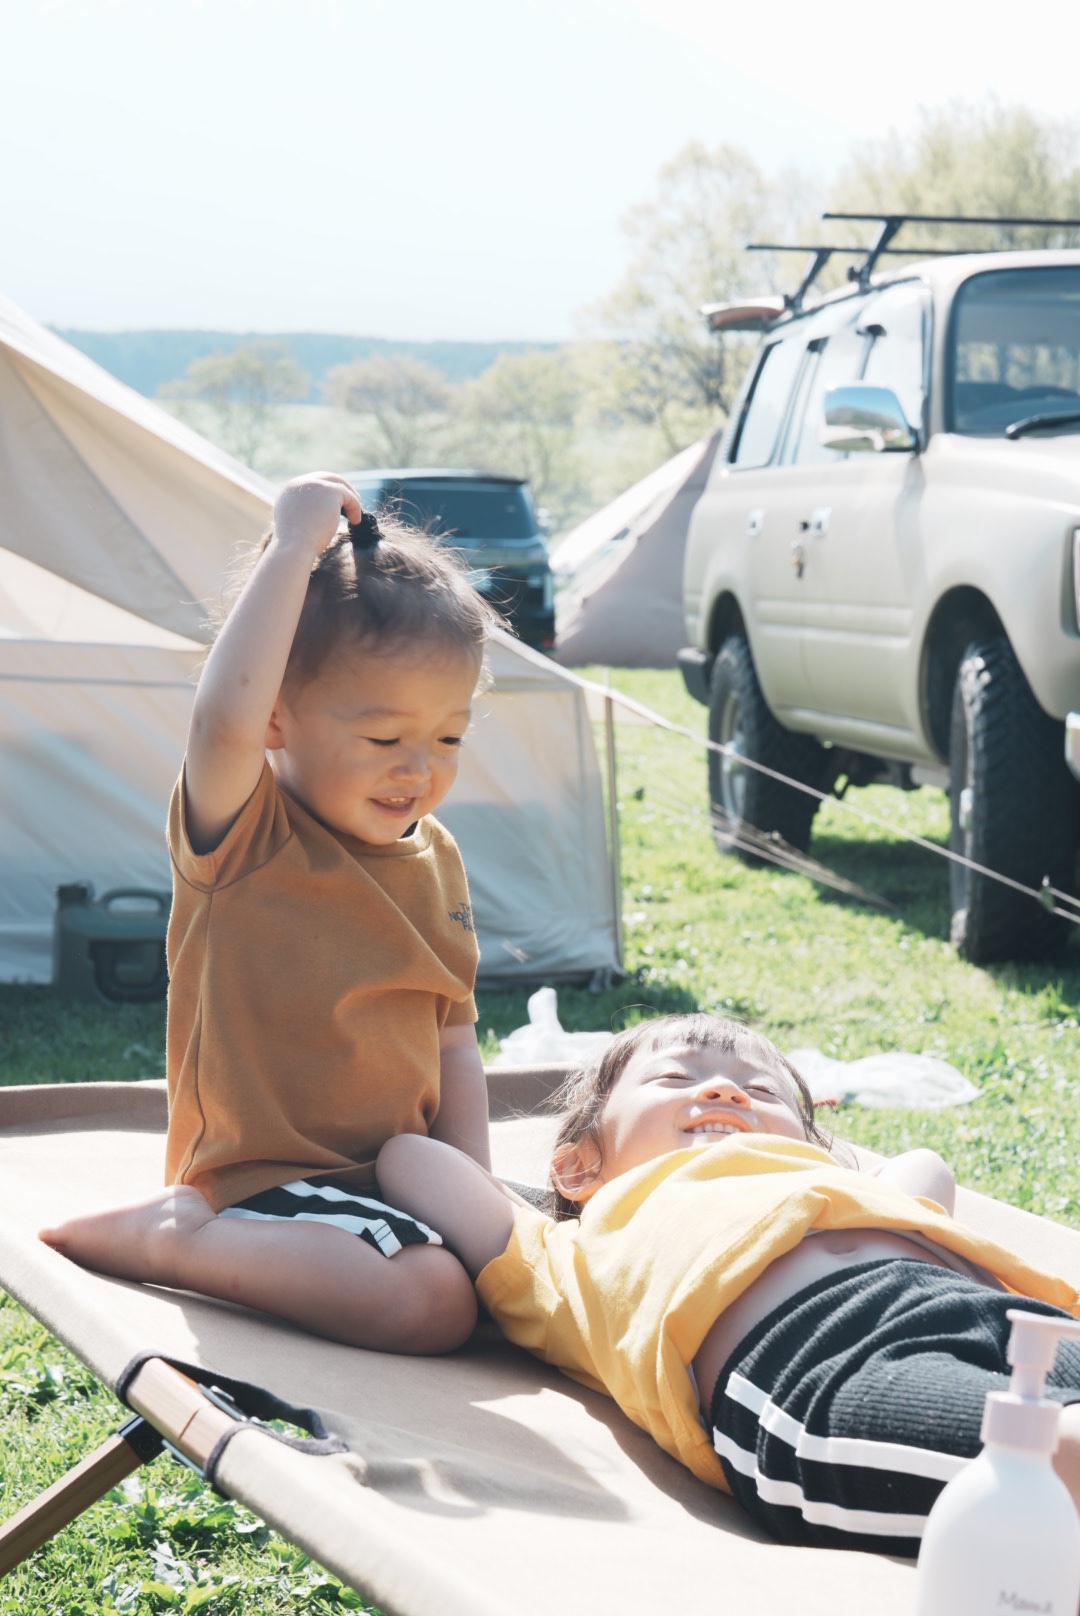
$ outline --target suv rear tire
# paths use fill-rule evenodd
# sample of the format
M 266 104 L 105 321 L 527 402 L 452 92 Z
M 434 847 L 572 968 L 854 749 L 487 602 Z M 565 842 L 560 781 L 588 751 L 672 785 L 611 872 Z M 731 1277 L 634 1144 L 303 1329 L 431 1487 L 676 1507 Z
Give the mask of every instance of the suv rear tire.
M 758 833 L 776 834 L 797 850 L 806 852 L 819 800 L 740 763 L 744 757 L 815 788 L 823 775 L 823 748 L 811 737 L 786 730 L 774 717 L 760 690 L 747 638 L 739 634 L 726 639 L 714 663 L 710 684 L 709 739 L 731 748 L 725 755 L 711 750 L 708 755 L 709 798 L 714 811 L 714 840 L 721 851 L 739 851 L 748 864 L 764 861 L 737 846 L 743 827 L 753 827 Z
M 954 690 L 950 735 L 950 849 L 982 865 L 1037 889 L 1045 876 L 1058 889 L 1072 891 L 1080 820 L 1080 800 L 1064 759 L 1062 727 L 1039 707 L 1007 638 L 998 635 L 968 645 L 961 661 Z M 951 939 L 969 961 L 980 964 L 1002 959 L 1045 956 L 1063 944 L 1071 928 L 1029 896 L 956 863 L 950 863 Z

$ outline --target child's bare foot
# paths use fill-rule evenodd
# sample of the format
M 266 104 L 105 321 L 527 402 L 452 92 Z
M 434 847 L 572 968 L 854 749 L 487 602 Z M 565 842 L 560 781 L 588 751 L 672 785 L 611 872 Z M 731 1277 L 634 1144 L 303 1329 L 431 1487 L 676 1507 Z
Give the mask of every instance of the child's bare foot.
M 197 1189 L 186 1185 L 172 1185 L 147 1200 L 68 1220 L 54 1228 L 39 1230 L 39 1238 L 64 1256 L 81 1265 L 122 1278 L 172 1286 L 183 1284 L 177 1277 L 177 1250 L 215 1216 L 210 1205 Z

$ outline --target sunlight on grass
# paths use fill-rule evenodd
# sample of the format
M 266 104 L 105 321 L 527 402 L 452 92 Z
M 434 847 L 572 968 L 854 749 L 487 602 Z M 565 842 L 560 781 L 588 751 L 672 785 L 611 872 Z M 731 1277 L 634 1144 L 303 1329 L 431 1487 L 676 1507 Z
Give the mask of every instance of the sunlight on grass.
M 647 1012 L 700 1008 L 751 1022 L 784 1048 L 815 1047 L 845 1062 L 886 1049 L 922 1052 L 950 1061 L 982 1090 L 975 1103 L 940 1114 L 845 1107 L 835 1122 L 838 1134 L 888 1152 L 928 1143 L 951 1159 L 961 1181 L 1035 1211 L 1080 1225 L 1080 935 L 1054 962 L 977 968 L 962 961 L 948 945 L 947 864 L 931 852 L 902 840 L 903 831 L 945 844 L 949 805 L 942 791 L 852 790 L 845 802 L 825 803 L 816 819 L 811 855 L 891 905 L 887 910 L 871 909 L 796 875 L 745 865 L 714 850 L 708 817 L 704 751 L 683 737 L 626 723 L 618 728 L 618 768 L 627 981 L 602 996 L 560 988 L 560 1018 L 569 1029 L 604 1028 Z M 611 683 L 688 729 L 704 732 L 705 710 L 688 697 L 675 673 L 614 669 Z M 486 1050 L 525 1019 L 526 991 L 480 996 Z M 887 822 L 895 831 L 867 826 L 849 811 L 849 803 Z

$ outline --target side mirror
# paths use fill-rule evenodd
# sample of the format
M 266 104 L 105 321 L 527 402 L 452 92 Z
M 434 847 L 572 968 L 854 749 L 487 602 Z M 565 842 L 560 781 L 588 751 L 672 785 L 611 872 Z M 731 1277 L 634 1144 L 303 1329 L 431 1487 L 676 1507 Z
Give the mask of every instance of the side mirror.
M 822 444 L 836 451 L 908 452 L 918 449 L 917 437 L 907 420 L 899 400 L 892 389 L 862 382 L 857 382 L 827 389 L 824 402 L 824 424 L 818 433 Z

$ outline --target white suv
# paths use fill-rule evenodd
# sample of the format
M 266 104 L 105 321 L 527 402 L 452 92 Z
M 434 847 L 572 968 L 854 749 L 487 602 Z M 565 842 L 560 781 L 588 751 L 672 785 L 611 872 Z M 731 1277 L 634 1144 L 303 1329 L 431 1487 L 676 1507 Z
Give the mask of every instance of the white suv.
M 1080 825 L 1080 790 L 1065 765 L 1064 719 L 1080 705 L 1080 250 L 1037 250 L 933 257 L 881 277 L 870 272 L 905 218 L 891 216 L 849 286 L 808 308 L 796 297 L 706 310 L 714 327 L 762 328 L 762 344 L 690 525 L 683 583 L 690 646 L 678 657 L 689 691 L 710 707 L 710 734 L 731 750 L 710 756 L 710 787 L 722 846 L 748 825 L 806 850 L 817 801 L 741 764 L 744 756 L 826 791 L 884 779 L 904 788 L 937 782 L 951 791 L 952 848 L 1030 888 L 1073 890 Z M 1071 928 L 1026 894 L 951 863 L 952 940 L 973 961 L 1038 955 L 1058 945 Z

